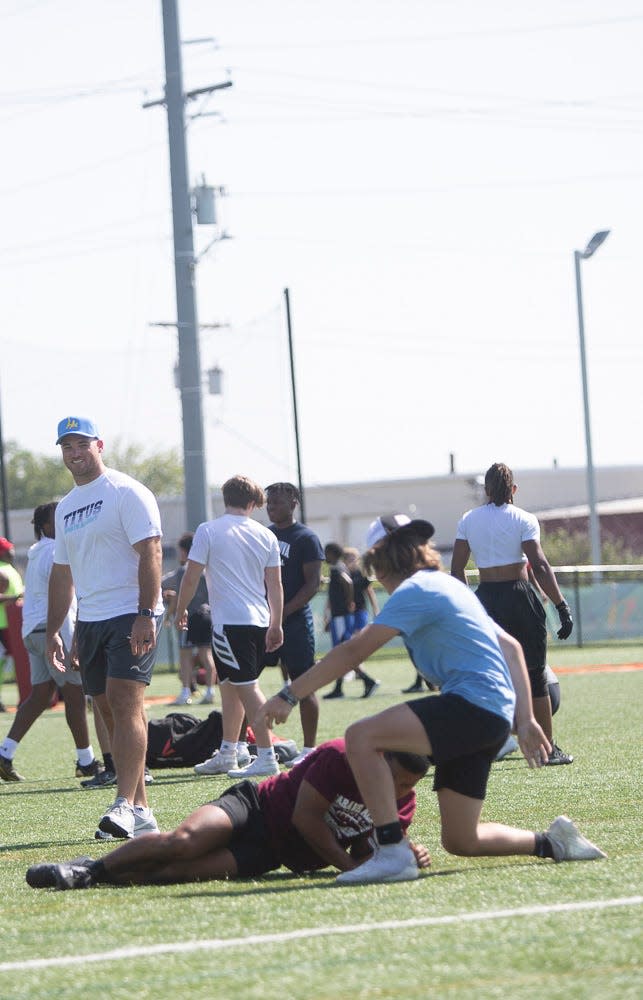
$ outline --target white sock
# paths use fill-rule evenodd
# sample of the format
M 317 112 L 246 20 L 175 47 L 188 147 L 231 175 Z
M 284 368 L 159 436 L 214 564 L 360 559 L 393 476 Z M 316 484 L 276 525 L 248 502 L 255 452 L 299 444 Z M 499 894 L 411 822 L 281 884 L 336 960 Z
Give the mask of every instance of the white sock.
M 312 752 L 315 748 L 314 746 L 312 747 L 304 746 L 300 752 L 300 753 L 304 754 L 308 754 Z
M 237 743 L 225 740 L 222 740 L 220 747 L 221 754 L 228 756 L 233 756 L 236 752 Z
M 79 764 L 82 766 L 86 766 L 92 763 L 94 759 L 94 752 L 92 746 L 90 745 L 86 748 L 76 748 L 77 759 Z
M 181 691 L 181 693 L 180 697 L 184 698 L 191 697 L 191 689 L 188 687 L 183 687 Z
M 241 753 L 245 756 L 248 752 L 248 745 L 246 741 L 238 741 L 236 745 L 237 754 Z
M 138 805 L 133 806 L 135 813 L 145 818 L 149 818 L 151 814 L 151 808 Z
M 6 737 L 0 746 L 0 753 L 5 757 L 12 760 L 15 754 L 19 744 L 19 742 L 7 737 Z
M 263 761 L 275 760 L 276 758 L 275 752 L 273 746 L 267 747 L 257 747 L 258 753 L 258 758 Z

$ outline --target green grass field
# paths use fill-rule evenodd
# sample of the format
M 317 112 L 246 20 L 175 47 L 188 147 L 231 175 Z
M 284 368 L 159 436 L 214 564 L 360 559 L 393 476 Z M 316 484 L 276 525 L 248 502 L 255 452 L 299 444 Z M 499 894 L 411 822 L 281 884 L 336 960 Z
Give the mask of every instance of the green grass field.
M 34 862 L 105 853 L 109 846 L 93 841 L 95 824 L 112 797 L 109 791 L 83 791 L 74 777 L 72 742 L 60 711 L 48 711 L 26 737 L 15 764 L 28 781 L 2 785 L 2 960 L 0 964 L 0 998 L 47 998 L 237 998 L 430 998 L 638 998 L 642 996 L 641 733 L 642 671 L 605 672 L 597 666 L 641 661 L 641 648 L 553 649 L 551 665 L 572 668 L 595 664 L 598 669 L 561 672 L 562 704 L 554 729 L 558 743 L 576 756 L 573 766 L 530 772 L 518 755 L 493 766 L 484 816 L 542 831 L 556 814 L 567 812 L 609 855 L 608 861 L 557 865 L 532 859 L 461 859 L 447 855 L 439 844 L 436 802 L 429 779 L 420 783 L 413 838 L 430 846 L 433 868 L 413 884 L 338 888 L 331 872 L 300 879 L 283 870 L 258 880 L 159 887 L 103 888 L 82 892 L 33 891 L 24 882 L 25 869 Z M 320 739 L 340 735 L 351 720 L 401 701 L 400 691 L 414 676 L 408 661 L 397 658 L 372 664 L 382 686 L 368 702 L 360 700 L 361 683 L 347 683 L 344 701 L 323 702 Z M 217 796 L 229 778 L 197 778 L 191 771 L 156 771 L 149 798 L 162 829 L 170 828 L 200 803 Z M 153 696 L 176 694 L 176 676 L 159 674 L 151 687 Z M 261 681 L 267 694 L 279 687 L 278 671 L 268 670 Z M 281 733 L 301 743 L 297 712 Z M 15 704 L 15 688 L 5 684 L 3 699 Z M 162 716 L 170 709 L 157 701 L 149 714 Z M 3 716 L 2 735 L 7 731 L 11 716 Z M 194 715 L 206 716 L 208 708 L 196 706 Z

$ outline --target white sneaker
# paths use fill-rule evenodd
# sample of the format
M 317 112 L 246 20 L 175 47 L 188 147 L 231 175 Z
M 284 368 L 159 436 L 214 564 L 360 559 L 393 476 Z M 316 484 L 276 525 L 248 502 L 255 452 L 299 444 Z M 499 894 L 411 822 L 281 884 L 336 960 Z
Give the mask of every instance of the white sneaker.
M 297 756 L 292 759 L 286 761 L 285 764 L 286 768 L 289 769 L 300 763 L 311 753 L 314 748 L 304 748 Z
M 178 706 L 191 705 L 193 702 L 192 697 L 188 694 L 180 693 L 177 697 L 171 704 L 174 706 Z
M 194 766 L 195 773 L 201 775 L 227 775 L 230 769 L 237 765 L 237 757 L 236 753 L 222 753 L 219 749 L 207 760 Z
M 257 756 L 253 761 L 244 767 L 237 766 L 230 769 L 227 773 L 229 777 L 236 778 L 243 778 L 275 775 L 280 773 L 278 762 L 274 757 L 266 760 L 262 760 Z
M 201 705 L 209 705 L 214 704 L 215 698 L 214 700 L 214 695 L 210 693 L 210 694 L 206 692 L 201 699 L 199 703 Z
M 554 820 L 546 832 L 548 838 L 552 846 L 555 862 L 569 861 L 590 860 L 608 857 L 603 851 L 584 837 L 570 818 L 562 814 Z
M 253 758 L 249 752 L 247 748 L 243 749 L 237 748 L 237 768 L 245 767 L 252 762 Z
M 128 839 L 132 837 L 134 832 L 135 817 L 133 808 L 124 797 L 117 797 L 117 798 L 100 820 L 98 826 L 99 830 L 120 839 Z
M 147 815 L 140 813 L 135 808 L 134 813 L 134 823 L 133 838 L 149 833 L 159 834 L 160 830 L 151 809 L 147 810 Z
M 357 868 L 343 872 L 337 876 L 336 883 L 343 885 L 354 885 L 374 883 L 384 883 L 415 880 L 419 875 L 419 870 L 413 853 L 407 842 L 403 841 L 393 845 L 377 846 L 375 852 L 371 858 Z
M 500 761 L 509 755 L 519 750 L 519 745 L 515 737 L 510 733 L 505 742 L 496 755 L 495 760 Z

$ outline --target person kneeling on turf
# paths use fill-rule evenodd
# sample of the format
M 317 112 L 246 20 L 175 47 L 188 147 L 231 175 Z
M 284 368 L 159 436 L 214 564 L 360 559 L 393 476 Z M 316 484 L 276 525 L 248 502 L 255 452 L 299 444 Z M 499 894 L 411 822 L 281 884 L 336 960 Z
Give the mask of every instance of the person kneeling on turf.
M 372 854 L 372 821 L 364 805 L 346 757 L 343 739 L 336 739 L 320 745 L 291 770 L 268 778 L 258 785 L 247 779 L 228 788 L 219 799 L 199 807 L 172 832 L 137 837 L 96 861 L 86 858 L 60 864 L 38 864 L 27 869 L 26 880 L 33 888 L 78 889 L 101 884 L 146 884 L 175 883 L 261 875 L 283 865 L 298 874 L 332 866 L 342 872 L 353 869 Z M 429 762 L 426 756 L 404 753 L 385 754 L 394 788 L 398 819 L 405 836 L 415 811 L 416 797 L 413 788 L 428 770 Z M 418 867 L 429 867 L 431 860 L 427 849 L 406 841 Z

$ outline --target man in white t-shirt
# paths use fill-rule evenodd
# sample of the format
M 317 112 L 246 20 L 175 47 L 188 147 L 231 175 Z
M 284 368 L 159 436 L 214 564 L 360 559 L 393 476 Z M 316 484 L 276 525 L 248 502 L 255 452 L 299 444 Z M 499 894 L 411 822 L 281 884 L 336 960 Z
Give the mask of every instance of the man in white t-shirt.
M 280 550 L 276 536 L 250 516 L 255 509 L 263 506 L 265 499 L 263 488 L 244 476 L 235 476 L 223 485 L 225 515 L 199 525 L 195 533 L 177 601 L 175 623 L 179 629 L 187 628 L 187 609 L 204 568 L 212 617 L 214 658 L 219 679 L 222 707 L 223 737 L 220 749 L 208 760 L 195 766 L 196 774 L 228 774 L 233 777 L 250 777 L 276 774 L 279 770 L 268 727 L 262 724 L 254 729 L 258 755 L 252 763 L 240 739 L 244 718 L 255 719 L 266 700 L 257 683 L 265 653 L 278 649 L 283 643 L 282 619 L 283 599 Z
M 68 417 L 59 422 L 57 444 L 61 445 L 63 461 L 77 484 L 57 506 L 54 563 L 50 577 L 46 651 L 53 666 L 65 670 L 60 632 L 75 588 L 78 601 L 77 643 L 84 690 L 93 697 L 109 732 L 117 779 L 117 799 L 101 819 L 96 835 L 98 839 L 125 838 L 159 830 L 147 802 L 144 774 L 147 739 L 147 721 L 144 705 L 145 688 L 150 682 L 156 656 L 156 638 L 163 614 L 161 595 L 161 525 L 158 505 L 152 492 L 132 478 L 103 465 L 103 442 L 93 421 L 83 417 Z

